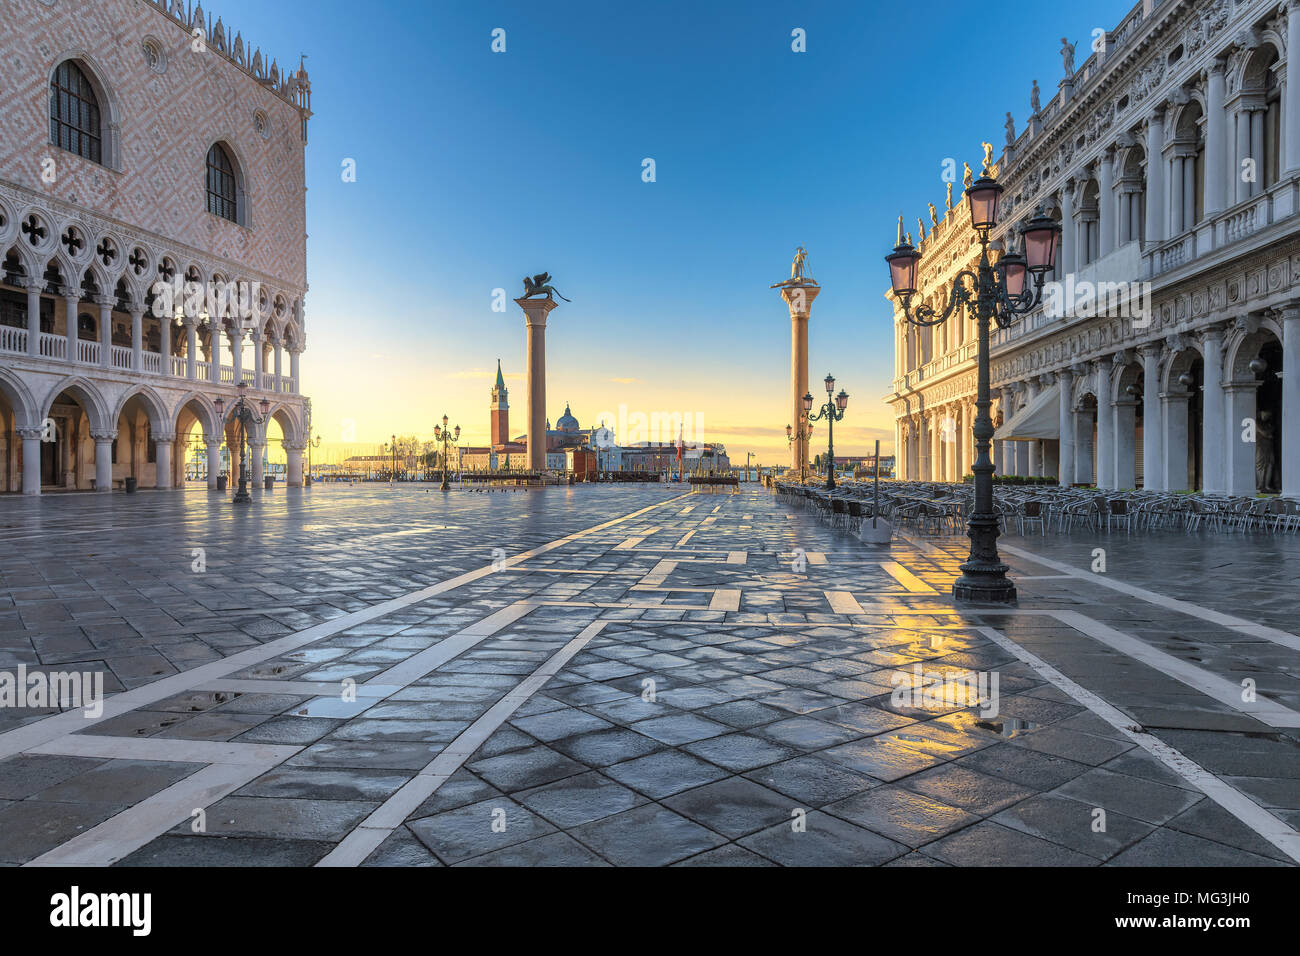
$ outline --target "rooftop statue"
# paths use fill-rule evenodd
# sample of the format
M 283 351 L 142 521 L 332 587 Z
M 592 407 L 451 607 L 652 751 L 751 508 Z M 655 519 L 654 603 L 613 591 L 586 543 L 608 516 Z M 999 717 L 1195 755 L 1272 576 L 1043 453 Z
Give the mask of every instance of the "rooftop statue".
M 525 276 L 523 280 L 525 291 L 523 298 L 530 298 L 536 296 L 544 295 L 553 302 L 556 296 L 567 302 L 571 301 L 566 298 L 553 287 L 549 283 L 552 278 L 548 271 L 531 277 Z

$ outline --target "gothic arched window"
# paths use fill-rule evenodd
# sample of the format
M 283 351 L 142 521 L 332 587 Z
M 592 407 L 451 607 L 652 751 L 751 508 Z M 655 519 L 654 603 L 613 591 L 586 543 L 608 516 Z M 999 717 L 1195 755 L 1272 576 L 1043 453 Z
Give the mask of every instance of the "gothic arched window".
M 102 138 L 100 104 L 86 74 L 70 59 L 59 65 L 51 81 L 49 106 L 50 140 L 54 145 L 102 165 Z
M 206 164 L 206 186 L 208 211 L 232 222 L 238 222 L 237 183 L 233 164 L 227 152 L 220 143 L 213 145 L 208 152 Z

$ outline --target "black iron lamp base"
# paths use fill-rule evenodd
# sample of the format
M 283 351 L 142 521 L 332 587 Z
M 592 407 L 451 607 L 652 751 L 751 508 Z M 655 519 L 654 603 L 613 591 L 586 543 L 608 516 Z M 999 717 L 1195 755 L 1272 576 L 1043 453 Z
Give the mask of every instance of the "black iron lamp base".
M 238 489 L 233 499 L 233 503 L 243 503 L 252 504 L 252 499 L 249 493 L 246 481 L 241 479 L 239 483 Z

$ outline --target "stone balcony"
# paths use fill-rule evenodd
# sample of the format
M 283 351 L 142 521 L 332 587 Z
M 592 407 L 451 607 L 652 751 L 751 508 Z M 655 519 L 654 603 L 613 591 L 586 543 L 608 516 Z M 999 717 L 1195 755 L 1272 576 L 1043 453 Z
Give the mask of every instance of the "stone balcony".
M 110 346 L 106 357 L 101 342 L 89 340 L 76 340 L 76 358 L 68 358 L 68 340 L 66 336 L 47 333 L 40 333 L 37 354 L 32 356 L 28 348 L 28 329 L 0 325 L 0 356 L 11 356 L 32 360 L 52 371 L 85 372 L 96 369 L 121 373 L 135 373 L 164 380 L 170 379 L 233 386 L 237 384 L 236 369 L 230 365 L 218 365 L 215 370 L 211 362 L 195 358 L 192 370 L 188 357 L 170 356 L 170 366 L 166 366 L 166 357 L 158 353 L 118 346 Z M 292 376 L 263 372 L 259 383 L 255 369 L 239 369 L 239 379 L 252 388 L 271 393 L 298 394 L 298 386 Z

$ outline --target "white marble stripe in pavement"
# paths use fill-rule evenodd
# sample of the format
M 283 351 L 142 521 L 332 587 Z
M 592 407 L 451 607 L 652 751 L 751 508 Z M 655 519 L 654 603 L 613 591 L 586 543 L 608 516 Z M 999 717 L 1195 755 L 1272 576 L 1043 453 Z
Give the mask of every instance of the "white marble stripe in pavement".
M 1110 578 L 1106 575 L 1083 570 L 1039 555 L 1031 551 L 1006 544 L 998 544 L 1001 550 L 1056 570 L 1075 578 L 1085 579 L 1092 583 L 1136 597 L 1141 600 L 1246 634 L 1253 637 L 1258 637 L 1294 650 L 1300 650 L 1300 637 L 1282 630 L 1248 621 L 1244 619 Z
M 225 678 L 211 681 L 196 687 L 197 691 L 217 691 L 243 694 L 248 693 L 258 693 L 309 696 L 339 696 L 344 686 L 341 681 L 325 682 L 261 679 L 235 679 Z M 367 684 L 356 686 L 355 693 L 358 698 L 373 699 L 382 699 L 402 689 L 402 685 Z
M 30 749 L 27 753 L 96 758 L 163 761 L 242 765 L 282 762 L 297 754 L 303 747 L 296 746 L 152 737 L 128 737 L 77 734 L 65 736 Z
M 1240 791 L 1153 735 L 1133 730 L 1131 719 L 1099 697 L 1076 683 L 994 627 L 979 627 L 980 632 L 1031 667 L 1041 676 L 1140 746 L 1243 823 L 1295 861 L 1300 862 L 1300 833 L 1256 803 Z
M 860 614 L 865 613 L 863 608 L 849 591 L 824 591 L 832 612 L 838 614 Z
M 359 865 L 461 766 L 521 706 L 610 622 L 597 621 L 590 624 L 467 728 L 411 780 L 391 796 L 316 865 L 323 867 L 343 867 Z
M 520 602 L 508 606 L 400 662 L 362 683 L 361 687 L 398 684 L 405 687 L 518 620 L 538 606 L 535 602 Z
M 165 698 L 182 693 L 345 630 L 478 580 L 494 572 L 492 564 L 436 584 L 338 617 L 235 654 L 109 697 L 105 700 L 102 713 L 97 717 L 88 717 L 79 709 L 51 716 L 0 734 L 0 760 L 57 738 Z M 680 495 L 568 535 L 506 559 L 505 565 L 509 567 L 678 501 L 686 495 Z
M 896 562 L 880 562 L 880 567 L 903 586 L 909 592 L 913 593 L 934 594 L 938 592 L 900 564 Z
M 1049 613 L 1058 620 L 1101 643 L 1193 688 L 1209 697 L 1275 728 L 1300 728 L 1300 714 L 1259 694 L 1253 702 L 1243 701 L 1241 685 L 1158 649 L 1147 643 L 1076 611 L 1054 610 Z
M 27 863 L 26 866 L 110 866 L 193 816 L 195 810 L 206 808 L 275 767 L 279 760 L 256 763 L 214 763 L 166 788 Z

